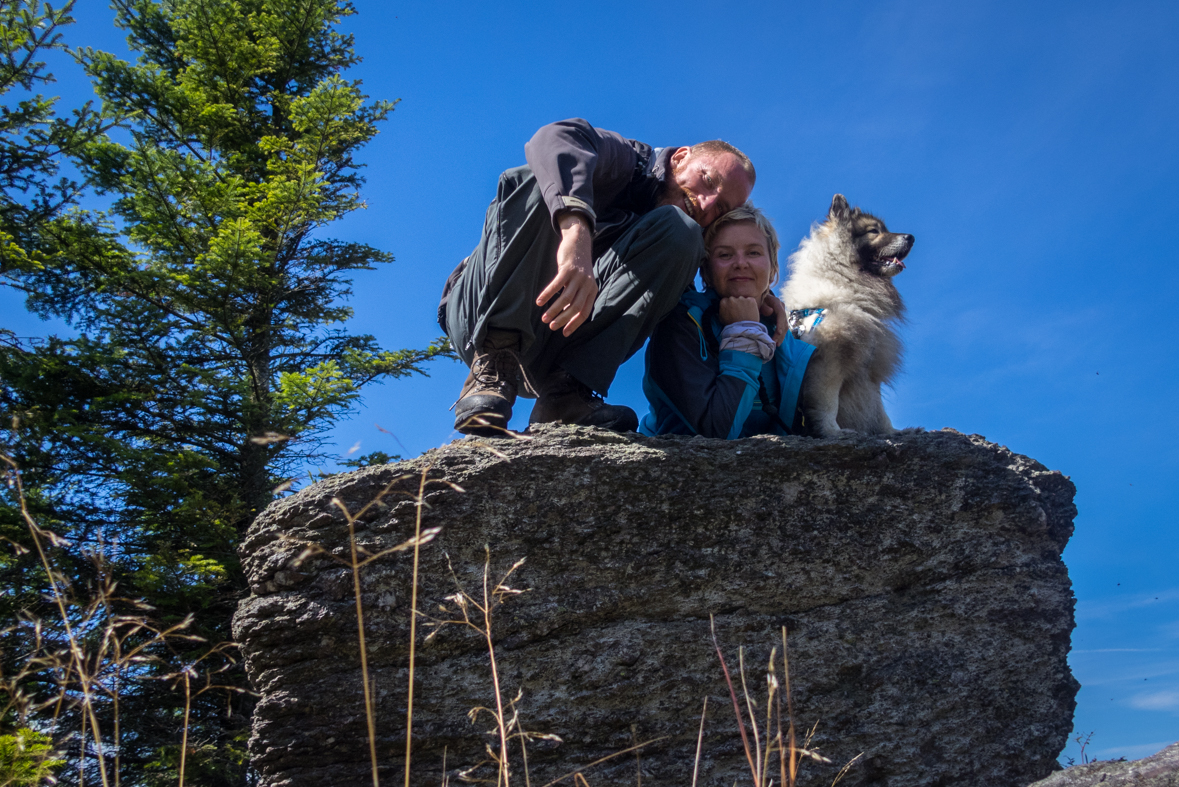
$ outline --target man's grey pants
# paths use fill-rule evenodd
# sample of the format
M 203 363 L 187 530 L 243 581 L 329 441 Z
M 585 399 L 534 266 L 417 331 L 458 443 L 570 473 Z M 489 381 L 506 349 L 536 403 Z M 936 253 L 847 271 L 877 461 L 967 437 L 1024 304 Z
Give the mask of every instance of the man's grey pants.
M 556 275 L 556 253 L 560 240 L 530 167 L 509 169 L 500 176 L 497 195 L 488 209 L 481 239 L 451 291 L 446 304 L 446 329 L 456 351 L 469 366 L 490 329 L 517 331 L 521 338 L 520 353 L 529 378 L 538 386 L 553 369 L 560 368 L 605 397 L 619 366 L 641 348 L 659 321 L 673 309 L 705 258 L 701 228 L 678 207 L 662 206 L 638 218 L 607 250 L 595 249 L 594 271 L 599 290 L 590 319 L 567 338 L 540 321 L 545 308 L 536 305 L 536 297 Z

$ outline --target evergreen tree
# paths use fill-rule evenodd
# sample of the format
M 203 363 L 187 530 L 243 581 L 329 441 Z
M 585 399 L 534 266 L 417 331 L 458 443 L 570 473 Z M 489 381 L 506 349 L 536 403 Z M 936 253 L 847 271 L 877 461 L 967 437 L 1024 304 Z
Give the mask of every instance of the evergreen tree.
M 104 128 L 101 119 L 87 106 L 79 107 L 67 118 L 57 116 L 57 100 L 37 92 L 55 81 L 42 58 L 56 50 L 65 50 L 60 29 L 71 23 L 72 0 L 56 9 L 37 0 L 0 0 L 0 157 L 0 286 L 12 276 L 38 269 L 46 260 L 39 232 L 73 203 L 81 187 L 70 178 L 59 177 L 59 165 L 65 155 L 76 154 Z M 40 606 L 41 597 L 27 588 L 2 582 L 16 565 L 29 533 L 11 503 L 10 489 L 0 488 L 0 599 L 0 784 L 42 784 L 62 762 L 54 758 L 52 739 L 26 726 L 29 720 L 18 712 L 24 703 L 15 688 L 22 682 L 21 669 L 12 669 L 27 641 L 11 628 L 17 610 Z M 21 350 L 13 332 L 0 325 L 0 357 Z
M 125 782 L 168 778 L 177 763 L 185 698 L 155 679 L 178 672 L 214 644 L 230 639 L 229 620 L 246 586 L 234 549 L 245 530 L 285 481 L 321 458 L 325 434 L 356 402 L 365 384 L 422 371 L 422 362 L 448 351 L 444 341 L 420 351 L 387 351 L 345 328 L 352 273 L 392 259 L 380 250 L 323 237 L 325 226 L 361 206 L 358 153 L 394 105 L 367 101 L 358 84 L 340 77 L 357 60 L 351 38 L 336 29 L 353 8 L 340 0 L 115 0 L 116 20 L 139 57 L 135 64 L 91 49 L 79 53 L 108 118 L 123 119 L 124 134 L 89 141 L 77 157 L 79 169 L 111 206 L 105 213 L 76 211 L 43 224 L 36 243 L 45 263 L 14 268 L 10 279 L 27 293 L 31 310 L 68 319 L 78 336 L 0 347 L 0 406 L 15 423 L 6 450 L 20 464 L 33 516 L 67 540 L 53 554 L 76 595 L 101 598 L 114 615 L 145 601 L 160 628 L 193 617 L 185 633 L 203 638 L 164 643 L 139 629 L 126 645 L 144 644 L 157 659 L 120 672 L 118 753 Z M 246 783 L 242 757 L 250 704 L 246 697 L 207 691 L 192 698 L 187 777 L 204 785 Z M 44 606 L 45 578 L 31 553 L 3 564 L 1 580 L 13 588 L 2 614 Z M 16 541 L 20 525 L 11 495 L 0 525 Z M 241 670 L 229 670 L 216 681 L 244 687 Z M 49 696 L 60 673 L 44 672 L 40 690 Z M 83 759 L 105 753 L 80 743 Z M 95 719 L 112 730 L 114 718 Z
M 0 274 L 37 267 L 43 259 L 38 249 L 37 230 L 58 215 L 64 207 L 72 203 L 78 192 L 78 184 L 69 178 L 55 179 L 62 154 L 75 153 L 103 127 L 88 105 L 75 110 L 70 119 L 56 116 L 56 99 L 33 92 L 56 81 L 40 58 L 52 50 L 64 50 L 60 28 L 71 23 L 72 0 L 57 10 L 36 0 L 0 0 L 0 93 L 7 101 L 13 92 L 24 95 L 17 100 L 0 105 Z

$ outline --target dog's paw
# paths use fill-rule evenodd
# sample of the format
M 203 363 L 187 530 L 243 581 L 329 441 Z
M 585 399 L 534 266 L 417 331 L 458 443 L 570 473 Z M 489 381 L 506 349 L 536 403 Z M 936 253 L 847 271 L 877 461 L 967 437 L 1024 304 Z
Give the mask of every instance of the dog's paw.
M 836 426 L 830 428 L 818 429 L 814 431 L 813 436 L 821 438 L 835 438 L 849 436 L 853 436 L 859 434 L 856 430 Z

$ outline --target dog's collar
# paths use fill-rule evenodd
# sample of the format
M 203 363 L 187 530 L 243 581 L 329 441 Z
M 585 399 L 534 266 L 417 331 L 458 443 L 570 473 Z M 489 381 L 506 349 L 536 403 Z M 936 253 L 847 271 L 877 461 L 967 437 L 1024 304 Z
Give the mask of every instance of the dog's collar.
M 807 308 L 809 309 L 791 310 L 788 314 L 787 319 L 791 333 L 796 339 L 805 340 L 808 335 L 813 332 L 824 319 L 825 308 Z

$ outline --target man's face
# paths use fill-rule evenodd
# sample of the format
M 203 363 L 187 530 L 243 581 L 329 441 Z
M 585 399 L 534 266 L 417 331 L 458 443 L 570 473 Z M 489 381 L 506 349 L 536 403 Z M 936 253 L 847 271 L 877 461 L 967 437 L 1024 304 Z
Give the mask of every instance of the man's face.
M 669 184 L 668 193 L 661 203 L 679 206 L 702 227 L 706 227 L 722 215 L 744 203 L 750 196 L 752 184 L 738 157 L 730 153 L 701 152 L 692 156 L 690 148 L 680 147 L 671 157 L 672 176 Z

